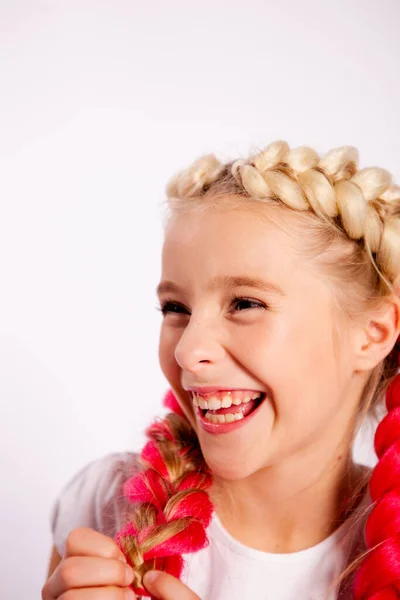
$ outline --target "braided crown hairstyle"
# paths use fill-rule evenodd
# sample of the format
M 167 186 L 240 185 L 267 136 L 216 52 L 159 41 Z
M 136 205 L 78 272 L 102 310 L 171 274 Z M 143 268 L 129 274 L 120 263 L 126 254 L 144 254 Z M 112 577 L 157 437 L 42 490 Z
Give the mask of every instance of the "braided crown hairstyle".
M 338 287 L 347 294 L 341 298 L 348 311 L 356 314 L 398 291 L 400 282 L 400 187 L 393 184 L 391 176 L 386 170 L 374 167 L 358 170 L 358 153 L 354 147 L 335 148 L 321 158 L 311 147 L 291 148 L 284 141 L 276 141 L 248 158 L 223 164 L 212 154 L 203 156 L 171 179 L 166 188 L 168 202 L 172 213 L 224 203 L 224 198 L 235 197 L 238 206 L 259 204 L 285 208 L 298 214 L 301 227 L 312 233 L 310 245 L 315 256 L 324 257 L 326 271 L 342 284 Z M 213 510 L 207 491 L 211 483 L 211 475 L 201 453 L 197 438 L 171 392 L 166 399 L 166 405 L 174 411 L 153 424 L 146 431 L 149 440 L 141 454 L 142 470 L 127 481 L 123 490 L 130 504 L 129 520 L 115 538 L 137 574 L 132 588 L 139 594 L 148 595 L 142 584 L 143 573 L 152 568 L 164 569 L 179 577 L 183 568 L 182 554 L 196 551 L 208 545 L 206 532 Z M 400 594 L 400 380 L 394 378 L 398 368 L 399 348 L 397 343 L 392 351 L 370 374 L 359 409 L 360 422 L 368 412 L 374 412 L 391 383 L 399 390 L 387 402 L 388 415 L 377 429 L 375 445 L 379 460 L 370 481 L 371 497 L 375 506 L 367 521 L 366 536 L 367 552 L 354 580 L 354 599 L 359 600 L 392 600 Z M 340 261 L 337 254 L 329 261 L 329 252 L 333 247 L 341 248 Z

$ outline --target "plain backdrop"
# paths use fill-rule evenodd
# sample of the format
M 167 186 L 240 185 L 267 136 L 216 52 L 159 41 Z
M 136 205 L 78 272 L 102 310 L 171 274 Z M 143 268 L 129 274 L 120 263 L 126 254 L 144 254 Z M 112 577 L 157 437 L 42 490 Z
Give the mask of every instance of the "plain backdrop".
M 70 477 L 85 464 L 110 452 L 140 449 L 145 426 L 159 413 L 166 384 L 158 368 L 157 349 L 160 316 L 156 309 L 155 288 L 159 279 L 164 187 L 170 176 L 202 154 L 212 152 L 222 160 L 237 157 L 276 139 L 285 139 L 292 145 L 311 145 L 321 152 L 347 143 L 360 148 L 361 166 L 379 165 L 389 169 L 399 179 L 400 137 L 399 28 L 400 4 L 397 0 L 276 1 L 258 0 L 175 0 L 43 1 L 0 0 L 0 443 L 1 457 L 0 506 L 1 555 L 0 597 L 9 599 L 40 598 L 51 546 L 50 513 L 55 498 Z M 356 451 L 359 460 L 373 465 L 372 428 L 358 439 Z

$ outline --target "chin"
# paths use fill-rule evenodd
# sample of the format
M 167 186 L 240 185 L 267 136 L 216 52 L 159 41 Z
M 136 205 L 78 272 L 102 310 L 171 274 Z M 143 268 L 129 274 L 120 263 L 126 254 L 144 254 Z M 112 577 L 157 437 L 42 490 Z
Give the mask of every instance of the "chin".
M 229 481 L 233 481 L 245 479 L 249 477 L 264 467 L 256 460 L 247 459 L 245 460 L 241 459 L 235 460 L 232 459 L 232 452 L 229 452 L 229 455 L 220 454 L 217 452 L 208 453 L 206 448 L 202 449 L 203 457 L 214 477 Z

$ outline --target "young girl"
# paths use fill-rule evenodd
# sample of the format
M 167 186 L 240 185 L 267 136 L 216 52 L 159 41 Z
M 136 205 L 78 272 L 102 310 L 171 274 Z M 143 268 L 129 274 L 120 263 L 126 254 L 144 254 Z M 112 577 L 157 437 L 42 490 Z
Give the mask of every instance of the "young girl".
M 172 389 L 165 403 L 174 411 L 148 428 L 148 443 L 141 454 L 113 454 L 90 464 L 69 483 L 56 502 L 52 520 L 54 547 L 48 580 L 42 591 L 43 600 L 108 600 L 139 595 L 178 600 L 329 600 L 333 599 L 384 600 L 400 598 L 400 407 L 398 367 L 400 322 L 400 188 L 393 185 L 388 171 L 375 168 L 357 170 L 357 151 L 351 147 L 336 148 L 321 158 L 310 148 L 289 149 L 285 142 L 276 142 L 248 159 L 222 165 L 212 154 L 203 157 L 173 178 L 167 188 L 170 213 L 166 228 L 158 295 L 163 316 L 159 349 L 160 366 Z M 352 460 L 352 443 L 366 415 L 377 412 L 386 392 L 388 413 L 376 432 L 375 446 L 379 461 L 373 472 Z

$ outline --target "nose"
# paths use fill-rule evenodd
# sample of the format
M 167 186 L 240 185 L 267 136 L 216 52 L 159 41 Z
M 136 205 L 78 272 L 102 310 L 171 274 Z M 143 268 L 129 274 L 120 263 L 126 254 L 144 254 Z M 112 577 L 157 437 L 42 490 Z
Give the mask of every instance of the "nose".
M 193 316 L 184 331 L 175 349 L 175 358 L 182 370 L 193 373 L 199 373 L 222 360 L 225 354 L 225 350 L 218 337 L 218 331 L 216 326 L 208 323 L 192 320 Z

